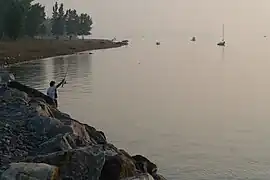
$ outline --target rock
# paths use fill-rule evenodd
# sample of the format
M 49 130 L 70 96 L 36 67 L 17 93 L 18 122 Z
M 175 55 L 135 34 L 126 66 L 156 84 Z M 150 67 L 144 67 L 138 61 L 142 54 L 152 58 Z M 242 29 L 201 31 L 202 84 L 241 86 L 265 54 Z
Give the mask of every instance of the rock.
M 140 174 L 132 177 L 121 179 L 122 180 L 154 180 L 152 176 L 146 173 L 147 174 Z
M 26 93 L 30 97 L 35 97 L 44 99 L 49 105 L 55 106 L 55 104 L 53 100 L 54 99 L 52 99 L 48 96 L 44 95 L 44 94 L 37 90 L 24 85 L 16 81 L 12 81 L 8 83 L 8 87 L 13 88 Z
M 72 147 L 67 139 L 67 136 L 69 136 L 69 134 L 64 134 L 66 135 L 60 134 L 55 137 L 54 137 L 46 142 L 43 143 L 39 145 L 38 149 L 37 149 L 34 151 L 39 153 L 37 154 L 46 154 L 60 151 L 71 150 L 72 148 Z
M 129 154 L 122 150 L 118 150 L 117 148 L 110 144 L 106 144 L 108 145 L 104 145 L 104 149 L 106 156 L 106 160 L 104 165 L 102 171 L 101 175 L 100 180 L 106 180 L 111 178 L 111 180 L 117 180 L 120 178 L 132 177 L 133 176 L 138 173 L 137 172 L 136 167 L 130 155 Z
M 0 75 L 1 81 L 0 82 L 1 84 L 5 84 L 11 81 L 14 81 L 15 79 L 14 75 L 10 73 L 6 70 L 1 69 Z
M 157 166 L 146 158 L 144 156 L 140 155 L 134 155 L 136 156 L 132 156 L 132 157 L 135 161 L 136 168 L 146 173 L 146 172 L 152 175 L 156 174 L 157 170 Z
M 155 175 L 152 175 L 155 180 L 166 180 L 166 178 L 161 175 L 157 174 L 153 174 Z
M 49 180 L 47 179 L 54 180 L 60 180 L 59 177 L 59 171 L 57 167 L 46 164 L 40 163 L 11 163 L 8 168 L 8 169 L 3 172 L 0 178 L 0 180 L 22 180 L 26 179 L 29 180 Z
M 53 137 L 60 133 L 64 134 L 70 132 L 72 132 L 72 128 L 64 125 L 60 120 L 53 118 L 46 117 L 42 116 L 34 116 L 36 117 L 29 118 L 28 121 L 27 128 L 39 134 L 47 134 L 49 138 L 50 137 Z
M 29 101 L 29 105 L 35 109 L 37 111 L 38 115 L 48 117 L 54 117 L 50 107 L 49 107 L 43 99 L 37 98 L 33 98 Z
M 114 180 L 118 180 L 120 179 L 122 167 L 121 166 L 121 158 L 118 156 L 112 156 L 114 157 L 109 157 L 106 161 L 103 167 L 100 178 L 99 180 L 109 180 L 107 179 Z
M 89 146 L 91 147 L 86 147 L 67 151 L 63 151 L 40 156 L 30 157 L 24 160 L 25 161 L 27 162 L 44 163 L 57 166 L 60 168 L 60 177 L 62 178 L 66 178 L 71 177 L 77 180 L 81 179 L 98 180 L 100 176 L 102 169 L 103 166 L 105 162 L 105 156 L 104 151 L 103 151 L 101 146 Z
M 5 90 L 2 94 L 3 98 L 3 100 L 8 101 L 13 101 L 17 100 L 17 101 L 19 100 L 25 104 L 27 104 L 28 98 L 27 94 L 23 92 L 19 91 L 15 89 L 7 89 L 9 90 Z

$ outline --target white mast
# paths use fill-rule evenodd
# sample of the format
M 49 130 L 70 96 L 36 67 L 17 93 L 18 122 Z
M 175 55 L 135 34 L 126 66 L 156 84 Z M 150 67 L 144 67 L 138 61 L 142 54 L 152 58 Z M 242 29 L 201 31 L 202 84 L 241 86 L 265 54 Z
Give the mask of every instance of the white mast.
M 222 41 L 226 40 L 224 38 L 224 25 L 223 23 L 222 32 Z

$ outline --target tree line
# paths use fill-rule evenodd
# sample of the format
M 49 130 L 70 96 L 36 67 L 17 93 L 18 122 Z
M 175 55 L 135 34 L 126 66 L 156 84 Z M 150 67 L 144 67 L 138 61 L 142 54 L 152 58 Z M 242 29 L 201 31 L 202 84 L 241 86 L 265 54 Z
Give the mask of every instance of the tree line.
M 28 36 L 34 38 L 35 36 L 54 35 L 57 39 L 61 36 L 66 35 L 70 36 L 72 35 L 79 36 L 90 35 L 93 23 L 91 18 L 88 14 L 84 13 L 78 14 L 76 10 L 72 9 L 64 10 L 64 5 L 56 2 L 53 8 L 53 13 L 51 18 L 46 18 L 45 7 L 38 3 L 33 3 L 34 0 L 0 0 L 0 39 L 7 37 L 15 40 L 19 38 Z

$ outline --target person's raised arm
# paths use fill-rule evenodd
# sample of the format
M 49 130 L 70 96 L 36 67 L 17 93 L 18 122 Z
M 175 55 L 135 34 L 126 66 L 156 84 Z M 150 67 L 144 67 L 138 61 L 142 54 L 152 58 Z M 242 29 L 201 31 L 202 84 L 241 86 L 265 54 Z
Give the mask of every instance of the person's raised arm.
M 57 84 L 56 88 L 59 88 L 65 81 L 65 79 L 64 79 L 58 84 Z

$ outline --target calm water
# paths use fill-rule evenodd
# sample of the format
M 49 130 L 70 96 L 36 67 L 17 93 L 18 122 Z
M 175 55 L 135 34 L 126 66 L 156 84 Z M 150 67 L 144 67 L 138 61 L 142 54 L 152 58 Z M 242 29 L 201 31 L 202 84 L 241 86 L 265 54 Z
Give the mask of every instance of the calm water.
M 269 1 L 233 0 L 224 1 L 216 0 L 199 0 L 143 1 L 117 0 L 109 2 L 95 0 L 88 3 L 96 23 L 93 32 L 93 37 L 126 38 L 131 40 L 130 46 L 117 49 L 96 51 L 91 55 L 87 54 L 37 61 L 11 68 L 19 80 L 37 88 L 44 92 L 50 80 L 54 79 L 60 81 L 69 63 L 68 82 L 60 91 L 60 109 L 73 115 L 72 116 L 105 132 L 110 141 L 134 154 L 138 153 L 146 155 L 159 165 L 160 170 L 168 179 L 177 180 L 210 180 L 246 179 L 267 180 L 270 176 L 270 95 L 270 40 L 262 36 L 270 34 L 270 22 Z M 225 23 L 225 38 L 227 42 L 227 47 L 223 48 L 216 46 L 221 34 L 222 23 Z M 85 11 L 87 6 L 81 7 L 80 3 L 72 4 L 68 1 L 69 5 Z M 189 41 L 192 36 L 197 36 L 197 42 L 193 43 Z M 155 45 L 156 40 L 161 42 L 160 46 Z

